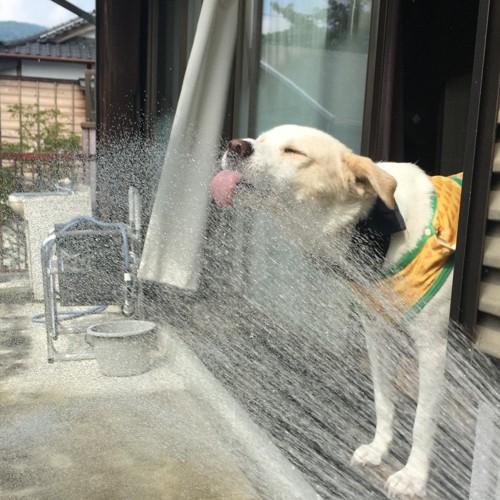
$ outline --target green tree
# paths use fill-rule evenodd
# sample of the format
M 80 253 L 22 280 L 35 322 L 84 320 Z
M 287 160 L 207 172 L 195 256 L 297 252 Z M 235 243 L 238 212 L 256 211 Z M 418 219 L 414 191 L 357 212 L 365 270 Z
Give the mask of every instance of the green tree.
M 57 109 L 41 109 L 37 104 L 31 105 L 16 104 L 9 107 L 8 111 L 19 123 L 18 133 L 19 141 L 15 143 L 1 142 L 1 151 L 5 152 L 28 153 L 66 153 L 75 154 L 81 151 L 80 137 L 73 132 L 68 132 L 63 122 L 61 111 Z M 50 188 L 53 181 L 69 175 L 70 169 L 67 162 L 55 159 L 49 163 L 40 161 L 31 164 L 35 171 L 37 182 L 34 188 L 38 190 Z M 0 224 L 4 224 L 13 214 L 7 203 L 9 194 L 17 190 L 22 190 L 23 186 L 17 182 L 12 172 L 9 168 L 0 167 Z
M 41 109 L 37 104 L 31 105 L 16 104 L 9 107 L 8 110 L 13 118 L 19 121 L 20 125 L 18 130 L 19 138 L 19 143 L 10 143 L 2 142 L 2 149 L 5 151 L 22 152 L 51 152 L 55 153 L 72 152 L 76 152 L 81 149 L 79 137 L 75 133 L 66 131 L 66 127 L 61 120 L 61 110 L 52 108 L 50 109 Z
M 12 215 L 12 211 L 10 207 L 7 203 L 9 194 L 15 190 L 15 185 L 13 176 L 11 172 L 4 168 L 0 168 L 0 226 L 9 220 Z

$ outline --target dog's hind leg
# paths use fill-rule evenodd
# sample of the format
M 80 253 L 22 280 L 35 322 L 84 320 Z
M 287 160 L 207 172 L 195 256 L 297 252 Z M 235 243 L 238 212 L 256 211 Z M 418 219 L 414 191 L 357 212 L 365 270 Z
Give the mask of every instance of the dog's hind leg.
M 372 378 L 374 390 L 374 396 L 376 416 L 376 428 L 374 438 L 371 443 L 360 446 L 353 454 L 351 460 L 351 465 L 368 465 L 375 466 L 380 464 L 384 456 L 386 455 L 393 437 L 393 432 L 392 428 L 394 415 L 394 394 L 393 377 L 394 379 L 393 361 L 389 359 L 390 355 L 384 342 L 379 341 L 371 335 L 367 335 L 366 340 L 371 367 Z
M 419 395 L 413 431 L 413 443 L 410 455 L 404 468 L 388 478 L 386 485 L 390 498 L 398 498 L 402 495 L 413 497 L 415 495 L 424 496 L 429 471 L 430 461 L 439 414 L 440 403 L 442 398 L 445 360 L 446 356 L 446 344 L 438 346 L 427 346 L 419 352 Z

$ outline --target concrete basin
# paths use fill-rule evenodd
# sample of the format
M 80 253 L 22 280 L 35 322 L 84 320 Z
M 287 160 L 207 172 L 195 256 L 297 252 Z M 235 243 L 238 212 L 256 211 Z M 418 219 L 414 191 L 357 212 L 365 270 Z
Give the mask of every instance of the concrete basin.
M 20 217 L 24 217 L 25 207 L 26 203 L 29 203 L 36 199 L 44 200 L 48 200 L 53 197 L 70 196 L 73 194 L 69 191 L 55 191 L 53 192 L 17 192 L 9 194 L 9 205 L 15 214 L 19 215 Z

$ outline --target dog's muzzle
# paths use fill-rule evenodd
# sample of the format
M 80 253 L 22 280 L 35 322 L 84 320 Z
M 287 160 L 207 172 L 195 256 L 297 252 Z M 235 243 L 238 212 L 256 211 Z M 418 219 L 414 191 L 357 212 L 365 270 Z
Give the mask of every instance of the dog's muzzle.
M 226 207 L 232 205 L 233 198 L 237 191 L 246 190 L 252 190 L 253 186 L 242 176 L 240 163 L 251 155 L 255 151 L 252 145 L 249 141 L 242 139 L 234 139 L 229 141 L 222 162 L 224 169 L 215 176 L 211 183 L 211 191 L 213 199 L 219 207 Z

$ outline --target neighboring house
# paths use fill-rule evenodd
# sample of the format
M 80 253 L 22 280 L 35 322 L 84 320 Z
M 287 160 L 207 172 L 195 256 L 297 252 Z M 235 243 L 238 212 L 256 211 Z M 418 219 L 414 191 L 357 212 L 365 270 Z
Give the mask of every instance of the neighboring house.
M 81 138 L 83 156 L 81 161 L 72 160 L 65 163 L 61 175 L 60 160 L 49 153 L 16 152 L 0 151 L 0 167 L 6 172 L 13 174 L 16 182 L 14 189 L 21 191 L 36 191 L 47 186 L 40 181 L 52 181 L 54 176 L 73 176 L 93 186 L 94 161 L 92 156 L 96 151 L 95 130 L 95 26 L 86 20 L 77 18 L 30 37 L 0 43 L 0 143 L 20 144 L 21 115 L 12 115 L 12 105 L 34 106 L 41 110 L 57 110 L 61 113 L 57 117 L 66 132 L 72 132 Z M 26 269 L 26 253 L 23 239 L 24 227 L 19 218 L 15 217 L 1 227 L 0 238 L 0 271 L 22 271 Z
M 83 137 L 84 148 L 89 140 L 88 130 L 95 130 L 95 100 L 93 94 L 93 79 L 95 64 L 95 26 L 80 18 L 75 19 L 28 38 L 6 42 L 0 42 L 0 137 L 3 142 L 18 142 L 19 121 L 12 117 L 9 107 L 15 104 L 30 105 L 37 105 L 42 109 L 59 109 L 63 118 L 66 129 Z

